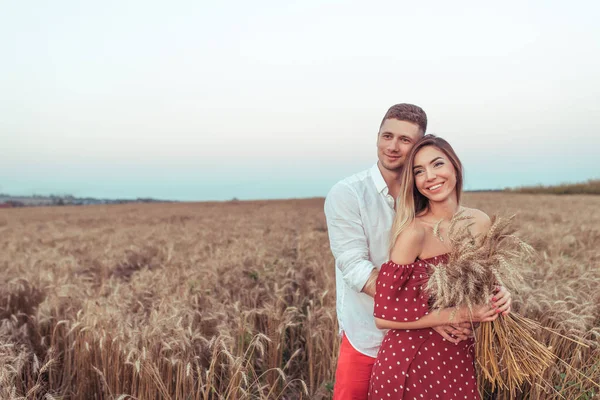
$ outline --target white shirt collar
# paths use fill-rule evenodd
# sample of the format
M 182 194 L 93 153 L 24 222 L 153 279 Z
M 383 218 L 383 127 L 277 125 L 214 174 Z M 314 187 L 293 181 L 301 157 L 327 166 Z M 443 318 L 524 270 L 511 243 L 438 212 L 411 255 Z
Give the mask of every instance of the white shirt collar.
M 389 190 L 387 185 L 378 166 L 377 162 L 370 170 L 370 174 L 377 190 L 379 193 L 388 194 Z

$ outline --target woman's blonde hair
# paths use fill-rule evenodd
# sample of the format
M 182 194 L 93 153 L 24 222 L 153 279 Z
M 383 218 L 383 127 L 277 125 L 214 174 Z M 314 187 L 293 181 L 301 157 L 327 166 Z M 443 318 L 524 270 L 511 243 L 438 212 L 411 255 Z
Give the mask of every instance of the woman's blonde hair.
M 396 201 L 396 213 L 391 233 L 389 252 L 393 248 L 397 239 L 404 229 L 419 215 L 429 207 L 429 200 L 417 190 L 413 170 L 415 157 L 419 150 L 427 146 L 433 146 L 444 153 L 452 164 L 456 172 L 456 192 L 457 202 L 460 203 L 463 183 L 463 168 L 460 160 L 449 143 L 445 140 L 437 136 L 428 134 L 422 137 L 413 147 L 409 153 L 403 166 L 403 170 L 401 176 L 401 191 Z

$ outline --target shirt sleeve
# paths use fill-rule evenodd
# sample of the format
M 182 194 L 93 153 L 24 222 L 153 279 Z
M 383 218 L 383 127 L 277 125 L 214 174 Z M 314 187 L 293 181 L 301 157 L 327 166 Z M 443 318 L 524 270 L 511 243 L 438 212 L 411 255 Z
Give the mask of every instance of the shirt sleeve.
M 331 189 L 325 201 L 325 211 L 331 250 L 336 261 L 336 267 L 341 271 L 343 278 L 347 285 L 357 292 L 361 292 L 375 266 L 369 259 L 369 253 L 368 244 L 361 216 L 357 193 L 351 187 L 343 183 L 338 183 Z

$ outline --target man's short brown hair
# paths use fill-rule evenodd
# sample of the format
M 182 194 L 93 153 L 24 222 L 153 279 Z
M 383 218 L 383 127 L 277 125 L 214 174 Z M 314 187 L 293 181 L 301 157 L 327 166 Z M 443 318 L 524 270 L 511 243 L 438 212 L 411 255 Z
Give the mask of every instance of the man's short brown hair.
M 412 104 L 404 103 L 392 105 L 386 113 L 380 125 L 380 129 L 386 119 L 398 119 L 396 120 L 411 122 L 417 124 L 422 130 L 424 134 L 426 132 L 427 124 L 427 116 L 425 112 L 421 107 Z

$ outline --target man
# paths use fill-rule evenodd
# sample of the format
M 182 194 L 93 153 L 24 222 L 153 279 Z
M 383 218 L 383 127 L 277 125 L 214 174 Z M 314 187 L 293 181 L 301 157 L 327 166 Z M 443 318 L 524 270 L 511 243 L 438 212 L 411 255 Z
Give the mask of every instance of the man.
M 342 336 L 334 387 L 334 400 L 367 399 L 372 368 L 385 332 L 377 328 L 373 317 L 375 285 L 379 268 L 388 258 L 389 237 L 395 213 L 395 200 L 401 191 L 400 178 L 402 167 L 411 148 L 425 133 L 427 126 L 427 116 L 420 107 L 410 104 L 396 104 L 388 110 L 381 123 L 377 140 L 378 163 L 369 169 L 342 180 L 333 186 L 326 198 L 325 209 L 331 248 L 336 264 L 337 317 Z M 434 329 L 447 340 L 454 343 L 467 338 L 472 333 L 468 327 L 447 325 Z M 502 289 L 496 296 L 496 304 L 507 312 L 510 306 L 510 294 Z

